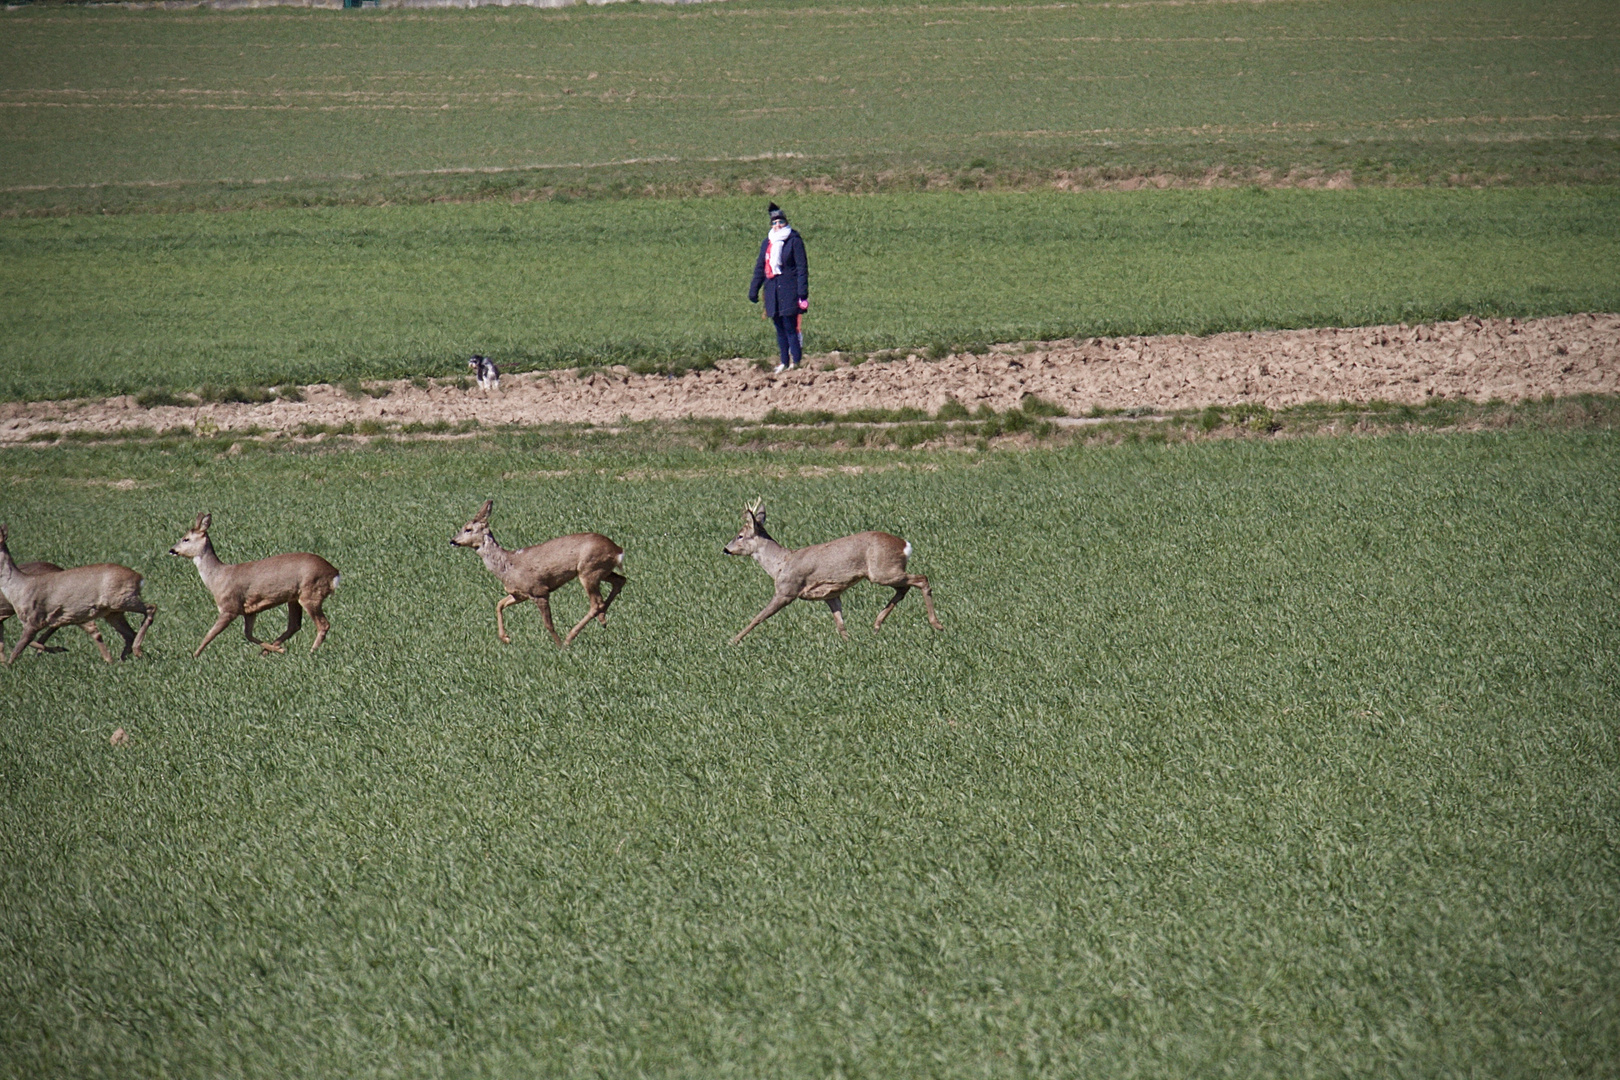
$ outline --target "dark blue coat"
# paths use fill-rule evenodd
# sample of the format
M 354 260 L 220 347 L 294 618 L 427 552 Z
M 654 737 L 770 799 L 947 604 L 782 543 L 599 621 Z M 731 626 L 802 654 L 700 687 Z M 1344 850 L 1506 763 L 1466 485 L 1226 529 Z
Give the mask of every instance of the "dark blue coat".
M 808 299 L 808 276 L 806 256 L 803 241 L 796 230 L 792 230 L 783 245 L 780 274 L 770 279 L 766 279 L 765 270 L 769 238 L 762 242 L 749 291 L 749 302 L 757 302 L 763 285 L 765 314 L 772 317 L 799 314 L 798 300 Z

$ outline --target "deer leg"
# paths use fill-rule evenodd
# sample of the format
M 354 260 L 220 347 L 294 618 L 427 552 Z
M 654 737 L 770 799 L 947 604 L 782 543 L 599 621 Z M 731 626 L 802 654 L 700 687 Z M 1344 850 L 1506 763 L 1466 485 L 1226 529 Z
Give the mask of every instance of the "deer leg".
M 40 634 L 32 644 L 32 649 L 41 654 L 66 652 L 66 648 L 59 646 L 49 646 L 47 643 L 59 627 L 49 627 Z M 78 625 L 94 640 L 92 629 L 95 625 L 93 620 Z
M 305 604 L 310 615 L 316 623 L 317 631 L 315 639 L 310 652 L 314 652 L 326 638 L 330 624 L 329 620 L 323 615 L 321 607 L 321 600 L 317 599 Z
M 256 620 L 256 613 L 244 613 L 243 618 L 245 636 L 250 644 L 258 645 L 261 649 L 261 656 L 267 655 L 271 652 L 283 653 L 286 649 L 278 642 L 264 642 L 254 637 L 253 630 Z
M 795 596 L 779 594 L 737 635 L 731 640 L 730 644 L 736 645 L 752 630 L 772 615 L 792 602 Z
M 841 599 L 837 596 L 826 598 L 826 603 L 833 617 L 838 634 L 847 640 L 849 636 L 846 629 L 841 607 Z
M 519 602 L 518 598 L 512 594 L 508 594 L 500 599 L 496 605 L 497 627 L 497 634 L 500 641 L 505 644 L 510 644 L 511 640 L 505 629 L 503 613 L 506 607 Z
M 39 631 L 39 627 L 30 627 L 24 622 L 22 635 L 18 643 L 7 657 L 5 661 L 8 666 L 14 664 L 16 660 L 34 639 Z
M 879 613 L 874 624 L 874 631 L 880 629 L 883 623 L 899 602 L 904 597 L 911 587 L 909 583 L 891 586 L 895 591 L 889 602 Z
M 90 634 L 105 662 L 110 664 L 114 662 L 112 657 L 106 646 L 103 636 L 94 621 L 82 625 Z M 55 628 L 53 626 L 37 639 L 42 642 L 47 639 Z M 124 659 L 121 655 L 120 660 Z
M 549 594 L 542 594 L 534 597 L 534 601 L 541 614 L 545 628 L 559 648 L 564 647 L 565 643 L 558 633 L 555 627 L 549 605 Z
M 111 612 L 106 615 L 105 620 L 119 635 L 123 640 L 123 650 L 120 657 L 121 661 L 128 658 L 131 654 L 136 632 L 131 628 L 122 612 Z M 88 624 L 85 629 L 89 630 Z
M 266 647 L 282 653 L 284 643 L 298 632 L 301 628 L 303 616 L 303 607 L 297 600 L 288 601 L 288 620 L 287 627 L 284 631 L 274 642 Z
M 230 623 L 236 617 L 235 613 L 221 612 L 216 622 L 210 629 L 194 652 L 194 658 L 199 657 L 204 650 L 212 640 L 225 630 Z M 145 632 L 146 625 L 151 622 L 150 615 L 141 629 L 141 633 Z M 139 635 L 137 635 L 137 647 L 139 643 Z
M 624 576 L 615 572 L 609 572 L 602 578 L 609 583 L 609 591 L 598 613 L 598 621 L 605 626 L 607 622 L 606 617 L 607 610 L 624 586 L 627 580 Z
M 51 628 L 39 636 L 32 645 L 40 653 L 60 653 L 68 651 L 62 646 L 49 646 L 47 643 L 53 634 L 56 628 Z M 79 626 L 94 642 L 96 636 L 94 619 Z M 109 615 L 107 621 L 111 623 L 116 613 Z
M 587 594 L 589 604 L 585 615 L 570 631 L 562 644 L 566 647 L 593 618 L 601 618 L 604 625 L 607 602 L 603 599 L 600 589 L 600 579 L 582 579 L 582 584 Z
M 937 617 L 935 611 L 928 579 L 921 575 L 908 576 L 908 583 L 918 589 L 922 594 L 929 623 L 935 630 L 943 630 L 943 626 Z
M 155 617 L 156 609 L 155 603 L 143 602 L 144 619 L 136 634 L 132 647 L 132 655 L 136 658 L 142 657 L 142 646 L 145 636 Z

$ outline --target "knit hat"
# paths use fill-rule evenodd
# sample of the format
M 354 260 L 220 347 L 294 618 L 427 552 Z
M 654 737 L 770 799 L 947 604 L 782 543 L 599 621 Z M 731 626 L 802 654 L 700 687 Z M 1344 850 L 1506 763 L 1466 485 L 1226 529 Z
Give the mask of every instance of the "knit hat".
M 787 219 L 785 214 L 778 205 L 773 202 L 769 204 L 768 211 L 770 221 L 774 224 L 779 222 L 786 223 Z

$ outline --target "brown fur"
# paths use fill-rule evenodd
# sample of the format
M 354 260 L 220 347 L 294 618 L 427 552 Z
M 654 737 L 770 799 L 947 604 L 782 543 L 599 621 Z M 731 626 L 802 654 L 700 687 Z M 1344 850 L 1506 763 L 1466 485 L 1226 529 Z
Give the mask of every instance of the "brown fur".
M 301 629 L 303 614 L 307 611 L 318 627 L 311 654 L 319 648 L 331 627 L 321 607 L 334 590 L 339 573 L 327 560 L 310 553 L 282 554 L 251 562 L 227 564 L 218 559 L 208 534 L 212 515 L 200 513 L 191 528 L 168 553 L 191 559 L 213 597 L 219 616 L 195 651 L 194 659 L 238 616 L 243 618 L 246 640 L 261 647 L 261 654 L 285 652 L 284 643 Z M 253 636 L 254 621 L 259 613 L 282 604 L 288 605 L 288 626 L 275 641 L 263 642 Z
M 511 640 L 504 627 L 504 608 L 531 599 L 541 613 L 545 627 L 559 647 L 566 647 L 594 617 L 605 627 L 607 610 L 627 581 L 617 570 L 622 564 L 623 549 L 606 536 L 596 533 L 580 533 L 558 538 L 530 547 L 514 550 L 505 549 L 495 540 L 488 524 L 493 505 L 490 499 L 449 543 L 470 548 L 478 552 L 488 570 L 500 580 L 508 592 L 496 605 L 498 639 L 509 645 Z M 549 594 L 577 576 L 590 601 L 587 613 L 564 638 L 557 634 L 549 607 Z M 609 582 L 609 593 L 604 599 L 599 586 L 603 580 Z
M 99 632 L 93 625 L 96 620 L 106 621 L 125 640 L 120 660 L 131 656 L 140 657 L 143 640 L 155 616 L 156 606 L 141 599 L 142 575 L 120 564 L 98 564 L 29 574 L 15 563 L 6 545 L 8 530 L 0 524 L 0 593 L 23 625 L 22 637 L 4 662 L 11 664 L 37 639 L 42 643 L 59 627 L 70 625 L 86 626 L 106 662 L 114 662 Z M 124 613 L 139 613 L 145 618 L 138 632 L 130 627 Z
M 877 531 L 863 532 L 820 544 L 793 550 L 782 547 L 765 530 L 765 510 L 757 503 L 745 510 L 742 531 L 723 550 L 724 554 L 752 556 L 777 584 L 774 598 L 730 643 L 735 645 L 754 628 L 794 600 L 823 600 L 828 606 L 839 634 L 848 638 L 841 609 L 841 594 L 862 579 L 895 589 L 894 595 L 876 618 L 873 631 L 878 630 L 897 604 L 912 587 L 922 592 L 929 623 L 937 630 L 944 629 L 935 615 L 928 578 L 906 573 L 908 543 L 900 537 Z

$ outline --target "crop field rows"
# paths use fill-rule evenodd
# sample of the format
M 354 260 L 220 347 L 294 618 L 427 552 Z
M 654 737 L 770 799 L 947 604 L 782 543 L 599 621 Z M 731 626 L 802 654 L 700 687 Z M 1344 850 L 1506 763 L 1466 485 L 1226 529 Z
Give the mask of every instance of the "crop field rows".
M 0 11 L 0 503 L 16 559 L 133 566 L 158 610 L 144 657 L 108 666 L 72 627 L 0 675 L 0 1077 L 617 1077 L 1614 1076 L 1620 1056 L 1620 445 L 1612 373 L 1620 295 L 1620 25 L 1608 0 L 1362 0 L 1178 3 L 732 0 L 538 11 L 148 11 L 43 3 Z M 794 603 L 730 648 L 773 589 L 753 560 L 723 556 L 745 503 L 764 497 L 775 537 L 794 547 L 879 528 L 909 540 L 945 627 L 931 630 L 915 592 L 873 633 L 887 589 L 850 589 L 844 641 L 821 603 Z M 508 548 L 591 529 L 623 545 L 628 586 L 608 618 L 559 651 L 530 603 L 506 609 L 510 646 L 495 639 L 496 578 L 450 539 L 486 498 Z M 192 658 L 217 613 L 195 565 L 166 553 L 202 511 L 224 560 L 316 551 L 342 571 L 325 644 L 262 659 L 236 625 Z M 810 370 L 767 376 L 775 338 L 744 296 L 770 197 L 783 202 L 811 253 Z M 493 355 L 510 377 L 481 413 L 464 381 L 468 354 Z M 586 611 L 573 582 L 551 598 L 563 629 Z
M 187 446 L 0 452 L 18 558 L 115 559 L 141 568 L 159 612 L 146 659 L 106 668 L 79 636 L 6 672 L 0 924 L 0 1059 L 13 1075 L 430 1075 L 455 1073 L 1089 1075 L 1233 1068 L 1253 1075 L 1414 1070 L 1435 1075 L 1601 1074 L 1620 1037 L 1614 825 L 1620 806 L 1620 624 L 1613 536 L 1620 468 L 1612 431 L 1137 446 L 964 458 L 934 454 L 556 455 L 495 434 L 474 445 L 219 457 Z M 913 595 L 874 636 L 878 589 L 848 595 L 853 640 L 839 641 L 821 605 L 794 604 L 733 650 L 724 644 L 770 594 L 754 564 L 720 555 L 744 501 L 760 494 L 783 541 L 803 544 L 878 524 L 912 540 L 947 629 L 930 631 Z M 295 548 L 323 551 L 343 573 L 323 651 L 262 660 L 232 631 L 190 659 L 214 612 L 192 566 L 161 554 L 205 508 L 225 559 Z M 503 543 L 598 528 L 624 545 L 629 586 L 609 619 L 560 653 L 530 608 L 508 612 L 514 645 L 494 641 L 494 579 L 447 539 L 487 496 Z M 556 599 L 559 623 L 583 610 L 573 585 Z
M 774 352 L 774 336 L 745 296 L 763 218 L 761 199 L 734 197 L 528 205 L 420 206 L 0 221 L 0 399 L 29 399 L 196 388 L 465 374 L 466 355 L 487 353 L 509 370 L 620 363 L 663 371 Z M 789 205 L 811 253 L 811 307 L 805 337 L 812 352 L 984 347 L 995 342 L 1101 335 L 1217 332 L 1275 327 L 1376 325 L 1487 315 L 1527 317 L 1586 311 L 1620 311 L 1620 200 L 1611 186 L 1458 191 L 1013 192 L 799 197 Z
M 1619 28 L 1603 0 L 1376 3 L 1072 5 L 879 2 L 805 5 L 765 2 L 546 11 L 133 13 L 37 7 L 0 14 L 0 143 L 0 207 L 20 213 L 159 206 L 239 206 L 489 197 L 734 191 L 784 184 L 854 189 L 1093 183 L 1143 176 L 1348 178 L 1361 183 L 1613 181 L 1620 148 Z M 764 57 L 790 58 L 780 71 Z

